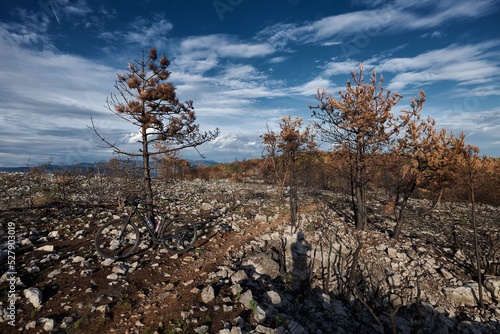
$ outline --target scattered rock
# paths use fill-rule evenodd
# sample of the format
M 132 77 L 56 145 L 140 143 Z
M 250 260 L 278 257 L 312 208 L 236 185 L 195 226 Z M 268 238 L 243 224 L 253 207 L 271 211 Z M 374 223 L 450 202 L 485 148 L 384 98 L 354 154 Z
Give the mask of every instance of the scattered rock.
M 264 253 L 260 253 L 251 256 L 244 261 L 243 265 L 251 267 L 257 273 L 261 275 L 266 275 L 274 279 L 279 275 L 279 264 L 271 257 Z
M 54 246 L 52 245 L 46 245 L 39 247 L 34 250 L 40 251 L 47 252 L 53 252 L 54 250 Z
M 62 270 L 61 269 L 58 269 L 54 270 L 47 275 L 47 277 L 52 278 L 62 273 Z
M 115 273 L 114 273 L 107 275 L 106 279 L 107 278 L 109 280 L 115 281 L 119 279 L 119 275 Z
M 240 283 L 240 282 L 248 279 L 248 276 L 245 270 L 242 269 L 234 273 L 231 277 L 231 281 L 235 284 Z
M 39 320 L 40 324 L 43 324 L 43 329 L 47 332 L 51 332 L 54 330 L 56 323 L 54 319 L 47 318 L 43 318 Z
M 201 293 L 201 298 L 203 302 L 204 303 L 206 304 L 214 300 L 215 296 L 215 294 L 214 290 L 212 286 L 208 286 L 204 288 Z
M 487 291 L 491 294 L 493 300 L 497 302 L 497 303 L 500 302 L 500 277 L 487 277 L 484 282 L 484 286 Z
M 23 293 L 24 295 L 32 305 L 36 308 L 40 307 L 42 304 L 43 299 L 43 295 L 41 291 L 37 288 L 30 287 L 30 288 L 24 290 Z
M 107 304 L 103 305 L 101 305 L 97 307 L 96 306 L 96 311 L 101 312 L 99 313 L 105 314 L 109 313 L 110 309 L 110 306 Z

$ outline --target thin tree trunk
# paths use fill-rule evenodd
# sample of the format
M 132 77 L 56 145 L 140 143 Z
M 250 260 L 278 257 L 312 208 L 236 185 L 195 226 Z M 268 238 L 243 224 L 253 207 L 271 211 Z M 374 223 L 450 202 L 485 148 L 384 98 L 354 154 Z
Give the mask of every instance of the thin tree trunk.
M 404 213 L 406 209 L 408 200 L 416 188 L 416 179 L 413 179 L 409 187 L 405 193 L 403 194 L 403 198 L 398 211 L 396 224 L 392 238 L 397 240 L 400 236 L 404 222 Z M 397 208 L 398 204 L 399 193 L 397 197 L 396 195 L 396 200 L 395 205 Z
M 141 129 L 142 133 L 142 139 L 143 161 L 143 175 L 144 189 L 146 193 L 146 212 L 148 217 L 154 222 L 153 209 L 153 194 L 149 159 L 150 157 L 147 140 L 147 135 L 146 131 L 148 125 L 144 124 Z
M 294 233 L 296 229 L 297 219 L 297 192 L 295 170 L 295 158 L 293 154 L 291 154 L 289 164 L 290 168 L 289 172 L 290 180 L 289 184 L 290 188 L 289 198 L 291 222 L 292 233 Z
M 423 216 L 430 214 L 439 204 L 441 199 L 444 192 L 444 188 L 441 188 L 438 195 L 437 199 L 434 202 L 429 209 L 421 214 Z
M 366 199 L 365 190 L 360 182 L 356 182 L 355 189 L 356 210 L 355 217 L 356 217 L 355 224 L 355 228 L 358 230 L 364 230 L 366 225 L 367 218 L 366 209 Z
M 474 235 L 474 243 L 476 259 L 476 270 L 479 294 L 479 307 L 482 308 L 484 307 L 483 299 L 482 282 L 482 278 L 481 261 L 479 247 L 477 232 L 476 215 L 474 189 L 473 181 L 472 180 L 472 175 L 470 175 L 470 181 L 469 179 L 470 186 L 471 208 L 471 218 L 473 227 Z

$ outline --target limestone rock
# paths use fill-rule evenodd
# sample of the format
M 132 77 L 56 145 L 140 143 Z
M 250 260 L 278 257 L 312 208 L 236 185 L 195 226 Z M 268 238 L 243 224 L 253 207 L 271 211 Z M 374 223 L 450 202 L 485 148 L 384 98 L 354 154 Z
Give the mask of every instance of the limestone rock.
M 479 295 L 478 290 L 478 284 L 475 282 L 466 282 L 463 286 L 447 287 L 443 288 L 443 291 L 448 300 L 452 302 L 456 306 L 465 306 L 474 307 L 478 305 Z M 483 292 L 483 296 L 484 300 L 489 300 L 488 296 Z
M 37 288 L 30 287 L 30 288 L 24 290 L 23 293 L 24 295 L 33 306 L 37 308 L 41 306 L 43 299 L 43 295 L 41 291 Z
M 487 277 L 485 281 L 484 282 L 484 286 L 487 291 L 491 294 L 493 300 L 499 303 L 500 299 L 500 277 Z
M 201 293 L 201 298 L 203 302 L 204 303 L 208 303 L 215 299 L 215 292 L 212 286 L 211 285 L 204 288 Z
M 54 250 L 54 246 L 52 245 L 46 245 L 36 248 L 37 251 L 49 252 L 53 252 Z
M 275 279 L 279 274 L 279 264 L 273 259 L 265 253 L 260 253 L 250 257 L 244 262 L 244 266 L 249 266 L 253 268 L 257 274 L 269 276 L 271 279 Z

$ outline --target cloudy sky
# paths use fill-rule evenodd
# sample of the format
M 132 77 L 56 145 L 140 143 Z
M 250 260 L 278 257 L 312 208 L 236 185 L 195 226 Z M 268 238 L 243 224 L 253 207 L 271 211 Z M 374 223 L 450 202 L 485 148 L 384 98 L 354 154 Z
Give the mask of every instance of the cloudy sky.
M 280 118 L 289 115 L 302 117 L 306 123 L 312 119 L 308 106 L 316 103 L 314 96 L 317 88 L 325 88 L 335 94 L 344 87 L 352 71 L 362 62 L 367 73 L 374 69 L 385 78 L 385 87 L 404 96 L 393 112 L 409 108 L 409 98 L 417 95 L 420 87 L 426 92 L 427 100 L 423 113 L 436 118 L 438 127 L 457 133 L 466 132 L 468 142 L 479 147 L 484 155 L 500 157 L 500 0 L 354 0 L 350 1 L 306 0 L 139 0 L 2 0 L 0 6 L 0 166 L 33 165 L 51 160 L 57 164 L 108 160 L 112 155 L 88 128 L 92 118 L 103 135 L 125 149 L 134 150 L 138 147 L 131 141 L 137 130 L 110 113 L 105 102 L 114 90 L 116 75 L 125 72 L 128 63 L 141 57 L 141 51 L 153 46 L 171 60 L 171 79 L 176 86 L 179 100 L 193 100 L 201 129 L 206 131 L 220 128 L 221 134 L 215 141 L 198 148 L 208 159 L 222 162 L 261 156 L 260 136 L 268 127 L 277 128 Z M 185 152 L 185 158 L 198 158 L 195 150 Z

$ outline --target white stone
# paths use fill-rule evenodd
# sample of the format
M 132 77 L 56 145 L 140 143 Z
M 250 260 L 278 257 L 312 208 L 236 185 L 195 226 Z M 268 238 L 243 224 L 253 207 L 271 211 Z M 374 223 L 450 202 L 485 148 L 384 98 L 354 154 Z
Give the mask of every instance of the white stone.
M 55 325 L 55 321 L 53 319 L 45 318 L 44 319 L 42 322 L 43 324 L 43 329 L 47 332 L 52 332 L 54 329 Z
M 34 250 L 48 252 L 53 252 L 54 250 L 54 246 L 52 245 L 46 245 L 39 247 Z
M 107 274 L 107 279 L 112 280 L 116 280 L 120 277 L 115 273 L 113 273 L 108 275 Z
M 109 266 L 116 260 L 112 259 L 106 258 L 108 259 L 106 259 L 100 263 L 104 266 Z
M 271 279 L 275 279 L 279 274 L 279 264 L 270 257 L 264 253 L 260 253 L 252 256 L 246 260 L 243 264 L 245 266 L 249 266 L 254 268 L 256 273 L 269 276 Z
M 107 305 L 102 305 L 97 307 L 96 309 L 97 311 L 102 313 L 104 314 L 108 313 L 110 309 L 109 305 L 105 304 Z
M 29 300 L 29 302 L 33 304 L 33 306 L 37 308 L 41 306 L 43 299 L 43 295 L 41 291 L 37 288 L 30 287 L 30 288 L 24 290 L 23 293 L 25 297 Z
M 252 304 L 253 299 L 253 295 L 251 290 L 248 290 L 241 294 L 239 302 L 246 307 L 244 308 L 250 309 Z
M 201 293 L 201 298 L 203 302 L 204 303 L 208 303 L 212 301 L 215 297 L 215 293 L 213 288 L 211 285 L 204 288 Z
M 125 274 L 127 271 L 127 267 L 123 265 L 119 265 L 112 268 L 112 270 L 113 273 L 121 274 Z
M 254 311 L 253 314 L 254 319 L 258 322 L 261 322 L 265 320 L 266 318 L 266 312 L 259 306 L 257 306 Z
M 60 237 L 59 236 L 59 231 L 55 230 L 53 231 L 52 231 L 48 234 L 48 238 L 52 239 Z
M 276 292 L 271 290 L 266 292 L 265 295 L 270 302 L 274 305 L 276 305 L 280 304 L 282 300 L 281 299 L 280 295 Z
M 25 327 L 26 330 L 35 329 L 36 327 L 36 321 L 33 320 L 33 321 L 28 322 Z
M 32 245 L 32 243 L 30 239 L 28 238 L 21 238 L 20 243 L 20 244 L 24 246 L 28 246 Z
M 244 280 L 247 280 L 248 278 L 248 276 L 244 270 L 240 270 L 236 272 L 231 276 L 231 279 L 232 283 L 239 283 Z
M 79 263 L 85 261 L 85 258 L 81 256 L 75 256 L 74 258 L 73 256 L 72 262 L 75 263 Z
M 62 270 L 60 269 L 56 269 L 54 270 L 47 275 L 50 278 L 52 278 L 62 273 Z
M 235 284 L 231 286 L 231 291 L 234 296 L 238 295 L 242 290 L 243 292 L 243 289 L 240 284 Z

